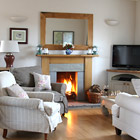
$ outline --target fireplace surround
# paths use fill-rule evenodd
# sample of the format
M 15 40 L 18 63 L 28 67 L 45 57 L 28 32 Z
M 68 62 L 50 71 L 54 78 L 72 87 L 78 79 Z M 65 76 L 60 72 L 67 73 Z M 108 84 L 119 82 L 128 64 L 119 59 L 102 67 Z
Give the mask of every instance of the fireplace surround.
M 41 57 L 42 70 L 43 74 L 50 74 L 51 76 L 51 82 L 56 82 L 57 80 L 57 72 L 77 72 L 78 78 L 78 93 L 77 97 L 76 97 L 78 101 L 85 100 L 86 100 L 86 98 L 85 91 L 89 89 L 89 88 L 92 84 L 92 58 L 94 57 L 98 57 L 98 55 L 53 55 L 49 54 L 51 55 L 36 55 L 40 57 Z

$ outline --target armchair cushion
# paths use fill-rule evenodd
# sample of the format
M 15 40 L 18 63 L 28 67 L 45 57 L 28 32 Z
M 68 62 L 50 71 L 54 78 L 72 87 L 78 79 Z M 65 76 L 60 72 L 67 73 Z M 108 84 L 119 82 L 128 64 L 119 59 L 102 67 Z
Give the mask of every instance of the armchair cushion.
M 7 91 L 9 96 L 18 97 L 22 98 L 26 98 L 29 99 L 29 97 L 25 91 L 17 84 L 15 84 L 11 86 L 6 88 Z
M 118 94 L 115 99 L 115 101 L 117 105 L 126 109 L 130 111 L 135 112 L 135 113 L 140 114 L 140 107 L 139 109 L 140 105 L 140 98 L 136 95 L 131 95 L 127 93 L 123 93 L 125 92 Z
M 28 91 L 34 91 L 34 87 L 23 87 L 22 86 L 23 90 Z
M 54 101 L 54 94 L 51 92 L 47 92 L 43 91 L 39 92 L 41 91 L 27 91 L 28 96 L 31 98 L 38 98 L 44 100 L 42 101 L 46 101 L 50 102 Z
M 33 72 L 35 83 L 35 91 L 46 90 L 47 89 L 51 89 L 50 79 L 50 75 L 43 75 Z
M 44 102 L 44 109 L 48 116 L 50 116 L 58 112 L 60 112 L 60 104 L 59 103 L 51 102 Z
M 39 109 L 44 110 L 43 101 L 39 99 L 33 99 L 35 98 L 28 99 L 18 98 L 16 97 L 4 96 L 0 98 L 0 105 L 4 106 L 8 106 L 19 107 L 29 109 Z

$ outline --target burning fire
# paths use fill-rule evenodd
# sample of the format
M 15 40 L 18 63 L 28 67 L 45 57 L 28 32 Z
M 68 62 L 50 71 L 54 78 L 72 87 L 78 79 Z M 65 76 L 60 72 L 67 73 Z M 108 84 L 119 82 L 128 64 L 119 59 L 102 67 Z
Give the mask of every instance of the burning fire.
M 70 79 L 64 79 L 63 84 L 64 82 L 67 86 L 66 92 L 68 95 L 72 95 L 71 94 L 73 91 L 76 95 L 77 93 L 77 87 L 72 81 L 72 79 L 71 74 L 69 78 Z M 77 80 L 76 81 L 77 83 Z

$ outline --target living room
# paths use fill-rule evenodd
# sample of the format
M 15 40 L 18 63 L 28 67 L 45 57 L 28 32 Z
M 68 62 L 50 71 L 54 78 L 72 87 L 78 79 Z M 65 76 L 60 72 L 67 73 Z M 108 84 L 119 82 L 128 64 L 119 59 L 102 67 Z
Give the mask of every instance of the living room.
M 37 47 L 41 43 L 40 35 L 40 12 L 49 12 L 72 13 L 93 14 L 93 45 L 98 46 L 98 51 L 99 57 L 92 57 L 92 70 L 91 85 L 98 84 L 102 89 L 103 85 L 108 85 L 107 76 L 107 69 L 112 69 L 112 48 L 113 44 L 139 44 L 140 28 L 140 18 L 139 14 L 140 10 L 140 2 L 137 0 L 87 0 L 89 1 L 81 0 L 72 1 L 63 0 L 59 1 L 55 0 L 50 1 L 46 0 L 35 1 L 31 0 L 30 1 L 24 0 L 25 1 L 14 0 L 10 1 L 6 0 L 1 0 L 0 11 L 0 20 L 1 18 L 0 27 L 0 40 L 9 40 L 10 35 L 10 28 L 28 28 L 28 44 L 19 44 L 19 48 L 20 52 L 14 54 L 15 58 L 14 65 L 15 68 L 21 67 L 40 66 L 41 68 L 41 57 L 36 57 Z M 98 140 L 107 138 L 110 139 L 121 139 L 123 136 L 123 139 L 134 139 L 125 133 L 122 137 L 116 136 L 114 129 L 111 123 L 111 117 L 106 117 L 101 115 L 100 109 L 92 109 L 90 110 L 73 110 L 63 118 L 63 125 L 57 127 L 56 131 L 48 135 L 48 139 L 96 139 Z M 22 133 L 17 134 L 13 131 L 8 133 L 8 139 L 43 139 L 42 135 L 26 133 Z M 25 17 L 25 20 L 21 22 L 16 22 L 10 19 L 15 16 Z M 5 53 L 0 53 L 0 61 L 1 59 L 0 67 L 6 67 L 5 63 L 4 58 Z M 110 26 L 105 22 L 110 19 L 117 20 L 118 24 L 114 26 Z M 64 51 L 60 50 L 49 50 L 49 54 L 63 54 Z M 80 50 L 73 50 L 73 54 L 77 55 L 81 54 L 86 53 L 86 51 Z M 81 120 L 79 125 L 78 121 L 79 115 Z M 85 129 L 79 129 L 76 127 L 85 127 Z M 64 138 L 63 135 L 64 129 L 66 128 Z M 97 132 L 93 136 L 92 132 L 93 131 Z M 95 125 L 92 121 L 92 119 L 96 121 Z M 72 128 L 67 128 L 66 124 L 70 124 L 68 126 Z M 82 113 L 85 113 L 85 116 L 81 116 Z M 107 125 L 107 130 L 105 126 L 105 125 Z M 99 127 L 101 129 L 95 129 Z M 58 136 L 60 132 L 61 136 Z M 89 124 L 91 123 L 93 127 Z M 97 117 L 100 116 L 100 118 Z M 90 129 L 93 129 L 92 131 Z M 2 135 L 2 129 L 1 132 Z

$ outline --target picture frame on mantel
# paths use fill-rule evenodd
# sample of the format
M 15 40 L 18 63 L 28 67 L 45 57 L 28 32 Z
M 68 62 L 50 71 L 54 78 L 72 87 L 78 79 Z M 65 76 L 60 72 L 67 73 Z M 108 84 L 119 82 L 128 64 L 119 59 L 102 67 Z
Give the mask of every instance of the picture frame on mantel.
M 18 44 L 28 44 L 28 28 L 10 28 L 10 40 L 13 40 L 18 42 Z
M 59 45 L 63 45 L 63 43 L 69 43 L 74 44 L 74 31 L 53 31 L 53 44 Z

